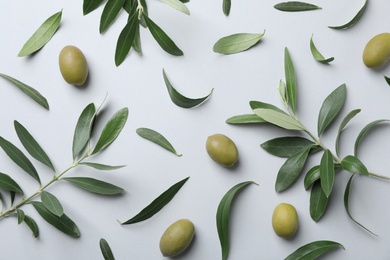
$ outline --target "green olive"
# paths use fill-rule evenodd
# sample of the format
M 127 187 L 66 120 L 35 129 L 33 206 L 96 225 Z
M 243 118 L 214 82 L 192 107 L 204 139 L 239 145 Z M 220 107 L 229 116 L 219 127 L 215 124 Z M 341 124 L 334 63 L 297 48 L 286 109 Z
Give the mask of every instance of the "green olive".
M 59 65 L 61 73 L 63 77 L 66 82 L 73 85 L 80 86 L 84 84 L 87 78 L 88 74 L 88 67 L 86 59 L 84 55 L 80 49 L 74 46 L 69 45 L 64 47 L 61 51 L 59 55 Z
M 238 158 L 238 151 L 236 146 L 234 142 L 228 137 L 222 134 L 215 134 L 208 137 L 206 143 L 206 148 L 207 152 L 212 159 L 216 162 L 224 166 L 229 167 L 233 166 L 237 162 Z
M 366 66 L 370 68 L 375 68 L 380 67 L 384 65 L 389 61 L 390 55 L 390 33 L 382 33 L 375 36 L 369 41 L 365 47 L 363 54 L 363 61 Z
M 298 220 L 298 215 L 296 210 L 295 207 L 290 204 L 286 203 L 281 203 L 275 207 L 272 217 L 272 225 L 275 232 L 278 236 L 285 238 L 289 238 L 293 236 L 296 232 L 298 228 L 299 223 Z
M 166 257 L 169 257 L 177 255 L 183 252 L 190 244 L 194 236 L 195 228 L 193 224 L 190 220 L 186 219 L 180 219 L 169 226 L 163 234 L 160 240 L 160 245 L 159 243 L 161 253 Z

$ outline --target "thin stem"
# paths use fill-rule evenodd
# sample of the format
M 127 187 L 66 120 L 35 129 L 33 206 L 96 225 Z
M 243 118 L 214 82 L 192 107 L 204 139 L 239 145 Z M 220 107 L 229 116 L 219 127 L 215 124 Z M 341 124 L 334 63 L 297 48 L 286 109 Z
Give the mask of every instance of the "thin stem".
M 137 6 L 136 10 L 138 11 L 138 19 L 141 19 L 142 14 L 144 10 L 143 6 L 142 5 L 141 0 L 137 0 Z
M 373 173 L 370 172 L 369 175 L 371 177 L 373 177 L 385 180 L 390 180 L 390 177 L 388 177 L 386 176 Z

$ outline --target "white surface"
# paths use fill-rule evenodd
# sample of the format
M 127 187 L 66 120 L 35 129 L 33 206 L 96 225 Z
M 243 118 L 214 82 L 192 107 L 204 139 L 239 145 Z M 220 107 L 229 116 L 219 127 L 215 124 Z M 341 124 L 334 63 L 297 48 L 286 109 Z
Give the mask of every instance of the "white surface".
M 239 182 L 252 180 L 260 184 L 247 187 L 236 199 L 232 208 L 229 259 L 282 259 L 302 245 L 317 240 L 327 239 L 342 243 L 346 249 L 331 252 L 326 259 L 388 259 L 390 235 L 388 200 L 390 196 L 390 183 L 368 178 L 356 178 L 351 191 L 351 212 L 357 220 L 380 236 L 375 238 L 361 229 L 348 218 L 343 205 L 343 192 L 350 174 L 340 173 L 336 179 L 335 190 L 326 215 L 317 223 L 311 220 L 309 213 L 309 193 L 303 189 L 303 177 L 288 191 L 278 194 L 273 191 L 276 174 L 284 160 L 268 154 L 258 146 L 264 141 L 290 133 L 269 126 L 231 126 L 224 121 L 231 116 L 250 112 L 248 101 L 259 100 L 281 106 L 277 90 L 279 80 L 284 79 L 283 50 L 288 46 L 296 69 L 298 84 L 298 111 L 302 122 L 315 133 L 318 111 L 324 98 L 339 85 L 346 82 L 348 93 L 343 115 L 356 108 L 363 109 L 344 132 L 341 147 L 342 155 L 352 154 L 355 137 L 366 124 L 376 119 L 390 118 L 389 108 L 390 90 L 382 75 L 390 75 L 388 67 L 378 71 L 366 69 L 361 60 L 362 51 L 367 41 L 376 34 L 390 30 L 389 1 L 370 1 L 365 14 L 356 26 L 344 31 L 329 30 L 328 25 L 340 25 L 350 20 L 361 7 L 364 1 L 311 1 L 324 9 L 310 12 L 284 13 L 272 8 L 278 1 L 233 1 L 230 17 L 225 17 L 221 10 L 222 1 L 194 0 L 187 4 L 192 16 L 187 16 L 157 1 L 148 1 L 150 17 L 165 30 L 185 53 L 183 57 L 173 57 L 164 52 L 145 29 L 141 30 L 143 57 L 132 51 L 120 68 L 114 66 L 115 43 L 127 17 L 124 12 L 104 36 L 98 33 L 101 8 L 86 16 L 82 16 L 82 1 L 14 1 L 2 1 L 0 12 L 0 72 L 10 75 L 38 89 L 49 101 L 51 110 L 47 112 L 5 81 L 1 80 L 0 135 L 21 147 L 13 128 L 13 120 L 19 120 L 42 145 L 58 169 L 65 169 L 71 162 L 71 149 L 73 130 L 80 112 L 90 102 L 100 103 L 108 92 L 102 119 L 97 126 L 100 131 L 104 122 L 117 110 L 126 106 L 130 112 L 127 124 L 119 138 L 93 161 L 115 165 L 126 164 L 126 168 L 111 172 L 100 172 L 81 167 L 68 176 L 93 176 L 121 186 L 127 191 L 123 196 L 113 198 L 93 195 L 61 182 L 48 189 L 61 200 L 67 213 L 77 224 L 81 232 L 80 239 L 69 238 L 42 220 L 30 205 L 22 209 L 37 220 L 41 236 L 34 240 L 26 225 L 17 226 L 15 219 L 10 218 L 0 221 L 1 246 L 0 259 L 102 259 L 98 240 L 103 237 L 108 241 L 117 259 L 162 259 L 158 246 L 160 236 L 169 225 L 180 218 L 190 218 L 196 226 L 196 236 L 189 251 L 176 259 L 220 259 L 221 253 L 215 222 L 215 213 L 220 200 L 227 190 Z M 58 52 L 67 44 L 77 45 L 86 55 L 90 70 L 89 85 L 84 89 L 78 89 L 65 83 L 60 74 L 57 63 Z M 360 157 L 372 172 L 389 175 L 390 136 L 389 125 L 375 129 L 362 143 Z M 227 170 L 211 161 L 204 148 L 206 137 L 215 133 L 224 133 L 236 141 L 240 154 L 239 166 Z M 61 26 L 50 42 L 34 56 L 25 58 L 16 57 L 23 44 L 45 19 L 63 8 Z M 300 219 L 300 230 L 292 240 L 277 238 L 270 225 L 273 208 L 280 202 L 292 203 L 297 209 Z M 187 176 L 192 176 L 172 201 L 160 212 L 149 220 L 130 226 L 120 226 L 116 220 L 125 220 L 135 215 L 168 187 Z M 261 33 L 265 28 L 266 34 L 260 43 L 249 51 L 234 55 L 223 56 L 212 52 L 212 45 L 221 37 L 238 32 Z M 173 84 L 183 94 L 190 97 L 204 96 L 214 87 L 212 97 L 202 106 L 192 109 L 183 109 L 175 106 L 170 100 L 163 81 L 162 67 Z M 149 127 L 162 133 L 183 156 L 179 158 L 138 136 L 134 131 L 139 127 Z M 0 157 L 0 171 L 11 174 L 28 194 L 37 189 L 33 180 L 21 172 L 2 151 Z M 309 41 L 313 32 L 316 45 L 325 57 L 334 56 L 336 60 L 327 66 L 316 62 L 310 53 Z M 339 118 L 334 126 L 324 137 L 324 143 L 332 150 Z M 48 180 L 50 175 L 46 168 L 34 161 L 43 179 Z M 306 169 L 318 162 L 320 158 L 318 154 L 309 161 Z

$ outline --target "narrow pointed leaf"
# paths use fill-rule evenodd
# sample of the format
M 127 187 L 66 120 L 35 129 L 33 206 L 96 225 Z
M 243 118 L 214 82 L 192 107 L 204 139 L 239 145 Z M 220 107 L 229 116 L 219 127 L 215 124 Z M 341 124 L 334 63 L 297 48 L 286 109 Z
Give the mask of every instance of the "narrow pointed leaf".
M 169 36 L 156 24 L 144 13 L 143 17 L 144 17 L 147 26 L 148 26 L 149 30 L 154 38 L 161 47 L 163 50 L 172 55 L 177 56 L 181 56 L 184 54 L 183 53 L 177 46 Z
M 364 13 L 365 10 L 368 2 L 368 0 L 365 0 L 364 4 L 363 6 L 353 18 L 352 20 L 347 23 L 343 25 L 337 26 L 329 26 L 329 28 L 334 29 L 340 30 L 345 29 L 347 29 L 351 27 L 357 23 L 360 19 Z
M 289 130 L 304 130 L 304 128 L 299 121 L 298 121 L 292 117 L 284 113 L 276 111 L 271 109 L 266 109 L 258 108 L 253 110 L 254 113 L 266 121 L 276 126 Z
M 21 90 L 21 91 L 32 99 L 37 103 L 46 109 L 49 110 L 49 105 L 45 97 L 42 96 L 38 91 L 22 82 L 14 78 L 4 74 L 0 73 L 0 77 L 4 78 L 5 79 Z
M 304 149 L 311 147 L 315 145 L 315 143 L 305 138 L 296 136 L 297 137 L 286 137 L 276 138 L 268 141 L 262 144 L 261 143 L 261 147 L 269 153 L 276 156 L 289 158 L 293 156 Z
M 96 109 L 94 104 L 90 102 L 82 112 L 80 116 L 76 125 L 74 133 L 72 150 L 73 158 L 74 159 L 79 155 L 89 141 L 90 140 L 93 123 L 96 115 Z
M 321 185 L 320 181 L 315 181 L 312 187 L 310 195 L 310 215 L 313 220 L 317 222 L 322 217 L 326 210 L 329 198 L 326 196 L 321 186 Z
M 139 26 L 136 26 L 136 31 L 134 40 L 132 44 L 133 49 L 140 55 L 142 55 L 142 50 L 140 34 Z
M 358 153 L 358 149 L 362 140 L 371 129 L 381 123 L 385 122 L 389 122 L 389 120 L 381 119 L 372 122 L 368 124 L 362 129 L 357 138 L 355 142 L 354 149 L 354 154 L 356 157 Z
M 16 192 L 12 191 L 10 191 L 10 195 L 11 207 L 13 205 L 15 200 L 16 194 Z
M 327 64 L 333 61 L 334 59 L 334 57 L 326 58 L 319 52 L 313 41 L 313 34 L 310 40 L 310 46 L 311 52 L 314 58 L 318 61 L 322 63 Z
M 14 192 L 17 193 L 24 194 L 21 188 L 9 175 L 2 173 L 0 173 L 0 189 L 1 189 Z
M 285 260 L 304 260 L 315 259 L 328 252 L 335 249 L 340 248 L 344 249 L 343 245 L 340 244 L 336 242 L 322 240 L 324 241 L 315 241 L 307 244 L 299 248 L 287 257 L 286 256 Z
M 342 159 L 341 164 L 342 169 L 352 173 L 357 174 L 369 175 L 369 173 L 366 167 L 357 157 L 350 155 Z
M 135 13 L 137 5 L 137 1 L 135 0 L 125 0 L 125 2 L 123 6 L 123 7 L 128 14 L 132 14 Z
M 266 103 L 259 101 L 250 101 L 249 104 L 252 110 L 259 108 L 268 109 L 270 109 L 288 115 L 288 114 L 279 108 L 271 104 Z
M 104 33 L 114 21 L 118 15 L 124 4 L 125 0 L 108 0 L 103 10 L 100 21 L 100 25 L 99 29 L 100 33 Z
M 190 15 L 190 12 L 188 8 L 185 4 L 178 0 L 160 0 L 164 3 L 181 12 L 185 14 Z
M 28 158 L 15 146 L 13 144 L 1 137 L 0 138 L 0 145 L 2 148 L 11 159 L 12 160 L 21 168 L 32 177 L 40 183 L 40 179 L 38 174 L 35 168 Z
M 86 15 L 98 8 L 104 1 L 105 0 L 84 0 L 83 3 L 83 14 Z
M 41 200 L 44 205 L 50 212 L 59 217 L 61 217 L 63 214 L 64 213 L 63 208 L 59 200 L 52 194 L 46 191 L 42 191 L 41 194 Z
M 50 224 L 62 232 L 70 236 L 75 238 L 80 236 L 80 233 L 78 228 L 74 222 L 65 214 L 62 214 L 60 218 L 47 209 L 42 202 L 35 201 L 31 202 L 31 203 L 42 218 Z
M 176 151 L 169 141 L 162 135 L 156 131 L 148 128 L 138 128 L 136 131 L 137 134 L 146 139 L 157 144 L 158 145 L 171 152 L 177 156 L 181 156 L 182 154 L 177 153 Z
M 313 10 L 321 9 L 321 7 L 308 3 L 296 1 L 287 1 L 289 2 L 284 2 L 274 5 L 274 8 L 281 11 L 290 12 L 310 11 Z
M 288 100 L 290 105 L 293 112 L 296 113 L 296 78 L 294 66 L 291 57 L 287 48 L 285 48 L 284 57 L 284 63 L 285 75 L 287 94 Z
M 164 68 L 163 70 L 163 76 L 168 92 L 173 103 L 180 107 L 185 108 L 190 108 L 195 107 L 202 104 L 204 102 L 209 98 L 213 91 L 213 88 L 208 95 L 200 98 L 194 98 L 196 99 L 186 97 L 181 94 L 173 87 L 168 78 L 166 75 Z
M 213 51 L 217 53 L 229 55 L 229 54 L 233 54 L 245 51 L 249 49 L 258 43 L 265 33 L 265 30 L 264 32 L 259 34 L 249 33 L 238 33 L 223 37 L 216 42 L 213 47 Z
M 28 227 L 29 227 L 32 232 L 33 237 L 36 238 L 39 236 L 39 229 L 37 224 L 34 219 L 30 217 L 27 215 L 24 216 L 24 221 Z
M 38 143 L 25 127 L 15 120 L 14 123 L 14 127 L 18 136 L 19 139 L 25 148 L 33 158 L 34 158 L 42 163 L 47 166 L 55 172 L 55 169 L 51 161 L 48 156 Z
M 128 108 L 122 108 L 114 114 L 105 126 L 102 132 L 92 153 L 93 154 L 95 154 L 101 151 L 110 145 L 118 136 L 122 130 L 126 123 L 128 116 Z
M 318 135 L 319 137 L 336 117 L 337 116 L 344 105 L 346 98 L 346 86 L 347 85 L 343 84 L 340 86 L 329 95 L 324 101 L 320 110 L 318 120 Z
M 304 186 L 306 190 L 316 181 L 320 179 L 320 166 L 318 165 L 316 165 L 309 170 L 305 176 L 304 181 Z
M 19 226 L 22 222 L 23 222 L 25 218 L 25 214 L 23 210 L 19 209 L 16 209 L 16 213 L 18 221 Z
M 169 203 L 186 182 L 189 178 L 189 177 L 186 178 L 174 184 L 155 199 L 147 206 L 136 215 L 128 220 L 124 222 L 120 223 L 123 225 L 132 224 L 136 223 L 141 222 L 150 218 L 160 211 L 163 207 Z
M 320 172 L 321 186 L 326 196 L 329 197 L 331 193 L 333 188 L 335 175 L 334 164 L 332 153 L 328 150 L 326 150 L 323 155 L 321 159 L 320 166 Z
M 233 116 L 227 119 L 226 122 L 226 123 L 231 124 L 252 124 L 263 123 L 267 122 L 255 114 L 242 114 L 244 115 L 239 115 Z
M 222 5 L 222 9 L 224 14 L 227 16 L 230 14 L 231 6 L 231 0 L 223 0 Z
M 43 47 L 44 45 L 48 43 L 59 27 L 62 15 L 62 11 L 59 11 L 51 16 L 46 20 L 44 22 L 34 33 L 27 41 L 19 52 L 18 57 L 26 56 L 31 54 L 37 51 Z
M 257 184 L 252 181 L 247 181 L 238 184 L 233 187 L 224 195 L 219 204 L 217 210 L 216 217 L 216 221 L 217 229 L 221 246 L 222 254 L 222 259 L 225 260 L 227 259 L 229 251 L 229 233 L 230 211 L 232 202 L 237 193 L 246 187 L 251 184 Z
M 339 127 L 338 134 L 336 138 L 335 147 L 337 157 L 338 155 L 339 157 L 339 142 L 341 134 L 344 129 L 351 119 L 355 117 L 361 111 L 360 109 L 356 109 L 352 111 L 344 118 Z
M 116 66 L 118 66 L 122 64 L 129 52 L 134 41 L 136 34 L 137 27 L 139 26 L 139 22 L 138 17 L 136 13 L 133 13 L 127 23 L 121 32 L 118 38 L 118 39 L 115 52 L 115 62 Z
M 79 164 L 81 165 L 85 165 L 93 168 L 99 170 L 106 170 L 104 171 L 110 170 L 114 170 L 119 169 L 125 167 L 125 165 L 123 165 L 113 166 L 104 164 L 96 163 L 87 162 L 83 162 Z
M 93 193 L 104 195 L 116 195 L 124 192 L 125 191 L 121 188 L 115 185 L 99 180 L 93 178 L 85 177 L 69 177 L 68 178 L 64 178 L 60 179 L 63 180 L 67 181 L 77 187 L 87 191 Z
M 384 78 L 388 85 L 390 85 L 390 78 L 386 76 L 384 76 Z
M 110 247 L 107 241 L 103 238 L 101 238 L 99 243 L 102 254 L 105 260 L 115 260 L 114 256 Z

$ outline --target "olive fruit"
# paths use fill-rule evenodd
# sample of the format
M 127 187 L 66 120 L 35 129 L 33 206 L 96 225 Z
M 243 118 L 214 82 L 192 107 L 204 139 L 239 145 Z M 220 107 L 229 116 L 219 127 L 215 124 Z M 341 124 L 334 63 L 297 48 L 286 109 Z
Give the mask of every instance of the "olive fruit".
M 194 236 L 195 228 L 193 224 L 190 220 L 186 219 L 180 219 L 169 226 L 163 234 L 160 240 L 160 245 L 159 243 L 161 253 L 166 257 L 169 257 L 177 255 L 183 252 L 190 244 Z
M 84 55 L 80 49 L 74 46 L 69 45 L 64 47 L 61 51 L 59 55 L 59 65 L 61 73 L 63 77 L 66 82 L 73 85 L 80 86 L 84 84 L 87 78 L 88 74 L 88 67 L 86 59 Z
M 370 68 L 375 68 L 380 67 L 384 65 L 389 61 L 390 55 L 390 33 L 382 33 L 375 36 L 367 43 L 363 52 L 363 61 L 366 66 Z
M 295 207 L 290 204 L 286 203 L 281 203 L 275 207 L 272 217 L 272 225 L 275 232 L 278 236 L 285 238 L 289 238 L 293 236 L 296 232 L 298 228 L 298 215 L 296 210 Z
M 207 152 L 212 159 L 216 162 L 224 166 L 229 167 L 233 166 L 237 162 L 238 158 L 238 151 L 236 146 L 234 142 L 228 137 L 222 134 L 215 134 L 208 137 L 206 143 L 206 148 Z

